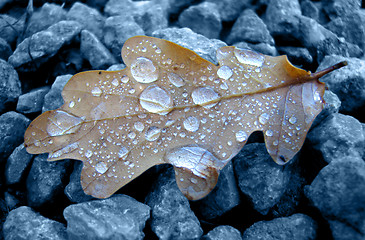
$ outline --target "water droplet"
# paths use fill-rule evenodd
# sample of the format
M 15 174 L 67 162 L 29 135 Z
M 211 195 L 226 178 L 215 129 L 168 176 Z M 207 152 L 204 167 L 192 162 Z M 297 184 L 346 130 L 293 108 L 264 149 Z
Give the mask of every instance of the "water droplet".
M 218 93 L 215 92 L 212 88 L 206 87 L 202 87 L 200 88 L 194 89 L 191 96 L 192 96 L 193 102 L 198 105 L 202 106 L 206 108 L 210 108 L 216 105 L 217 103 L 218 102 L 210 103 L 219 99 L 219 97 Z
M 237 48 L 234 49 L 234 54 L 239 62 L 243 64 L 251 65 L 257 67 L 261 67 L 263 64 L 265 59 L 263 55 L 260 54 L 250 50 L 245 50 Z
M 134 139 L 136 137 L 136 133 L 132 132 L 130 132 L 129 131 L 128 136 L 130 139 Z
M 124 159 L 125 159 L 128 153 L 129 153 L 127 149 L 127 147 L 126 149 L 123 145 L 123 147 L 121 147 L 118 153 L 118 157 Z
M 155 113 L 159 113 L 157 114 L 163 115 L 167 114 L 173 107 L 173 101 L 171 95 L 161 88 L 155 85 L 153 85 L 148 87 L 141 93 L 140 98 L 140 103 L 142 107 L 143 108 L 150 112 Z
M 292 124 L 294 124 L 298 121 L 297 120 L 295 116 L 291 116 L 293 117 L 290 117 L 288 121 Z
M 125 75 L 125 76 L 122 77 L 121 80 L 123 83 L 128 83 L 129 79 L 129 77 Z
M 247 140 L 248 136 L 247 135 L 244 131 L 240 130 L 237 132 L 236 131 L 235 137 L 236 135 L 236 140 L 239 142 L 243 142 Z
M 99 97 L 102 93 L 102 90 L 100 88 L 96 87 L 94 87 L 91 92 L 93 96 Z
M 80 127 L 82 122 L 82 118 L 76 117 L 70 114 L 63 111 L 57 110 L 54 113 L 54 114 L 53 118 L 49 118 L 49 120 L 47 126 L 47 133 L 51 136 L 60 136 L 62 135 L 75 133 Z
M 75 102 L 74 101 L 70 101 L 69 106 L 71 108 L 73 108 L 75 106 Z
M 158 70 L 150 59 L 142 57 L 139 57 L 132 63 L 130 68 L 132 76 L 137 82 L 144 83 L 149 83 L 153 82 L 157 80 L 159 75 L 159 71 Z
M 199 129 L 199 125 L 200 125 L 199 121 L 196 117 L 190 116 L 189 117 L 185 119 L 183 123 L 184 127 L 187 131 L 194 132 L 198 130 Z
M 219 68 L 217 72 L 217 74 L 219 77 L 224 79 L 227 80 L 233 75 L 233 72 L 231 68 L 227 66 L 223 66 Z
M 161 133 L 161 129 L 157 127 L 153 126 L 149 127 L 147 131 L 145 133 L 145 137 L 147 141 L 154 141 L 158 139 Z
M 103 174 L 108 170 L 107 166 L 105 162 L 98 162 L 95 167 L 95 170 L 101 174 Z
M 169 80 L 174 86 L 179 87 L 183 86 L 185 83 L 183 79 L 177 74 L 170 72 L 167 75 L 167 76 Z
M 277 146 L 279 142 L 277 141 L 279 140 L 275 140 L 273 143 L 274 146 Z
M 144 124 L 141 122 L 135 122 L 134 125 L 134 127 L 137 131 L 142 132 L 144 129 Z
M 119 83 L 118 79 L 114 78 L 111 83 L 113 84 L 111 85 L 118 86 L 119 84 Z
M 264 113 L 260 115 L 259 118 L 259 122 L 262 124 L 266 124 L 268 121 L 270 117 L 269 114 L 265 113 Z
M 273 136 L 273 131 L 270 129 L 265 132 L 266 136 L 270 136 L 269 137 Z
M 85 153 L 85 157 L 90 158 L 93 154 L 94 153 L 90 150 L 87 150 Z
M 223 90 L 227 90 L 228 88 L 228 87 L 227 83 L 223 82 L 220 86 L 221 89 Z

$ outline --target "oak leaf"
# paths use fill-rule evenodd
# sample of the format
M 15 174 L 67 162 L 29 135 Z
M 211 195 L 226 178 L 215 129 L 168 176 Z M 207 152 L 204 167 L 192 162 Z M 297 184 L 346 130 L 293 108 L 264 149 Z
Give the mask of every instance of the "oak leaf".
M 66 85 L 62 93 L 65 103 L 59 109 L 43 113 L 31 123 L 25 134 L 25 143 L 28 152 L 35 154 L 49 152 L 48 160 L 58 160 L 68 158 L 82 160 L 84 165 L 81 176 L 81 183 L 85 193 L 98 198 L 106 198 L 151 167 L 158 164 L 169 163 L 174 166 L 178 187 L 188 199 L 199 199 L 207 195 L 216 185 L 220 171 L 243 147 L 251 133 L 255 131 L 263 131 L 268 152 L 277 164 L 285 164 L 300 150 L 310 126 L 323 107 L 324 83 L 319 82 L 318 78 L 331 71 L 345 65 L 341 63 L 318 73 L 311 73 L 295 67 L 288 62 L 286 56 L 273 57 L 233 47 L 222 47 L 217 51 L 218 67 L 200 57 L 194 52 L 166 40 L 143 36 L 139 36 L 128 39 L 122 48 L 122 57 L 127 67 L 120 71 L 89 71 L 74 75 Z

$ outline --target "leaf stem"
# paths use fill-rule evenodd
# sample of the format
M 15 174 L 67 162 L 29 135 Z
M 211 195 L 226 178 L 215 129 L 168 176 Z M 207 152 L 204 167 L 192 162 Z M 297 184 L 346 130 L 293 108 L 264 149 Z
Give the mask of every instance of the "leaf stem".
M 344 61 L 340 62 L 323 70 L 316 72 L 311 74 L 311 77 L 314 79 L 318 79 L 331 72 L 338 69 L 348 65 L 347 61 Z

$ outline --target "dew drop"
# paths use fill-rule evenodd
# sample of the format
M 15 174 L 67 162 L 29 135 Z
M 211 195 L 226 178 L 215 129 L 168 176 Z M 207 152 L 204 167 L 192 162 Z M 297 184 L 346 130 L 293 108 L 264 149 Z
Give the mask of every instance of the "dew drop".
M 264 113 L 260 115 L 259 118 L 259 122 L 262 124 L 266 124 L 268 121 L 270 116 L 268 115 L 270 114 Z
M 238 142 L 242 142 L 246 141 L 248 136 L 247 135 L 244 131 L 240 130 L 237 132 L 236 131 L 235 137 L 236 135 L 236 139 Z
M 111 85 L 118 86 L 119 84 L 119 83 L 118 79 L 114 78 L 111 83 L 113 84 Z
M 122 77 L 121 80 L 123 83 L 128 83 L 129 79 L 129 77 L 125 75 L 125 76 Z
M 217 72 L 217 74 L 219 77 L 224 79 L 227 80 L 233 75 L 233 72 L 231 68 L 227 66 L 223 66 L 219 68 Z
M 171 95 L 161 88 L 155 85 L 153 85 L 148 87 L 141 93 L 140 98 L 140 103 L 142 107 L 143 108 L 152 113 L 157 113 L 161 115 L 164 115 L 171 111 L 173 107 L 173 101 Z
M 130 139 L 134 139 L 136 137 L 136 133 L 132 132 L 130 132 L 129 131 L 128 136 Z
M 103 162 L 98 162 L 95 167 L 95 170 L 101 174 L 104 174 L 108 169 L 106 163 L 102 161 Z
M 192 116 L 189 116 L 189 117 L 185 119 L 183 123 L 184 127 L 187 131 L 194 132 L 198 130 L 199 129 L 199 125 L 200 125 L 199 121 L 196 117 Z
M 220 98 L 219 97 L 218 93 L 215 92 L 212 88 L 206 87 L 202 87 L 200 88 L 194 89 L 191 96 L 192 96 L 193 102 L 198 105 L 202 106 L 206 108 L 210 108 L 216 105 L 218 103 L 216 102 L 209 104 L 211 102 L 215 101 Z
M 125 159 L 128 153 L 129 153 L 126 147 L 122 146 L 124 147 L 121 147 L 118 153 L 118 157 L 124 159 Z
M 269 137 L 273 136 L 273 131 L 269 129 L 270 130 L 268 130 L 265 132 L 266 136 L 270 136 Z
M 184 86 L 185 83 L 183 79 L 177 74 L 170 72 L 167 75 L 167 76 L 169 80 L 173 85 L 177 87 L 181 87 Z
M 90 150 L 87 150 L 85 153 L 85 157 L 90 158 L 93 154 L 94 153 Z
M 295 116 L 291 116 L 293 117 L 290 117 L 288 121 L 292 124 L 294 124 L 298 121 L 297 120 Z
M 93 96 L 99 97 L 102 93 L 101 89 L 98 87 L 94 87 L 91 92 Z
M 132 63 L 130 68 L 132 76 L 137 82 L 144 83 L 150 83 L 156 81 L 158 78 L 159 74 L 158 70 L 150 59 L 142 57 L 139 57 Z
M 137 131 L 142 132 L 144 129 L 144 124 L 141 122 L 135 122 L 134 125 L 134 127 Z
M 153 126 L 152 126 L 150 127 L 149 127 L 145 133 L 145 139 L 148 141 L 154 141 L 158 139 L 161 133 L 161 129 L 157 127 Z
M 82 118 L 76 117 L 70 114 L 63 111 L 57 110 L 56 109 L 53 119 L 49 119 L 47 126 L 47 133 L 51 136 L 60 136 L 62 135 L 75 133 L 80 127 L 82 122 Z
M 243 64 L 251 65 L 257 67 L 261 67 L 263 64 L 265 59 L 263 55 L 260 54 L 250 50 L 245 50 L 237 48 L 234 49 L 234 54 L 239 62 Z
M 69 106 L 71 108 L 73 108 L 75 106 L 75 102 L 74 101 L 70 101 Z

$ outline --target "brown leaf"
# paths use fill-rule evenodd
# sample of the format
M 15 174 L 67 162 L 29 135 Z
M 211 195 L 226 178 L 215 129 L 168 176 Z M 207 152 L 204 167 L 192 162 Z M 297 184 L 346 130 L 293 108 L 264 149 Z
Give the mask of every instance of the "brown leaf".
M 92 71 L 80 73 L 72 77 L 63 90 L 64 105 L 57 110 L 45 112 L 31 123 L 25 135 L 25 142 L 28 152 L 35 154 L 49 152 L 49 160 L 58 160 L 68 158 L 81 160 L 84 164 L 81 177 L 82 187 L 86 193 L 98 198 L 106 198 L 152 166 L 168 162 L 174 166 L 178 186 L 187 198 L 196 200 L 206 196 L 214 187 L 218 179 L 219 171 L 240 151 L 251 133 L 258 130 L 263 131 L 268 152 L 278 164 L 285 164 L 300 150 L 311 124 L 323 107 L 323 94 L 326 86 L 317 79 L 330 71 L 346 65 L 341 63 L 333 67 L 314 74 L 294 67 L 287 60 L 286 56 L 272 57 L 233 47 L 222 47 L 217 52 L 218 66 L 203 59 L 194 52 L 168 41 L 151 37 L 139 36 L 128 39 L 122 50 L 122 57 L 127 67 L 120 71 Z

